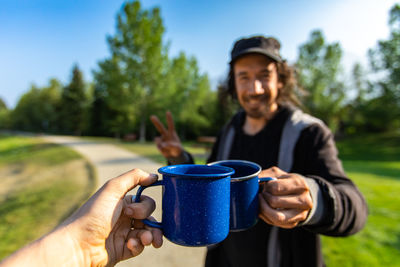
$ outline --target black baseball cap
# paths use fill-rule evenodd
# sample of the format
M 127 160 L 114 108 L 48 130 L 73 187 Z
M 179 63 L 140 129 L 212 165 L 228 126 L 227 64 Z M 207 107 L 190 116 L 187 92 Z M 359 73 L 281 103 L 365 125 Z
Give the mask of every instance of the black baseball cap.
M 243 38 L 235 42 L 235 43 L 231 52 L 231 59 L 230 64 L 231 64 L 240 57 L 247 54 L 256 53 L 264 55 L 278 62 L 283 62 L 279 52 L 280 48 L 280 44 L 278 40 L 272 37 L 257 36 L 253 36 L 248 38 Z

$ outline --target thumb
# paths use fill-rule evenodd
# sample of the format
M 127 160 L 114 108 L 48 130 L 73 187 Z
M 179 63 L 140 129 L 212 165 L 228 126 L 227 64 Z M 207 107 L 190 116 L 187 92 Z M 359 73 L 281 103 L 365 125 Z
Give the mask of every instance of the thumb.
M 112 190 L 121 196 L 125 195 L 128 192 L 134 188 L 138 185 L 141 185 L 146 186 L 151 184 L 157 181 L 159 175 L 155 174 L 150 174 L 142 170 L 138 169 L 133 169 L 117 177 L 112 179 L 108 182 L 110 187 L 112 187 Z

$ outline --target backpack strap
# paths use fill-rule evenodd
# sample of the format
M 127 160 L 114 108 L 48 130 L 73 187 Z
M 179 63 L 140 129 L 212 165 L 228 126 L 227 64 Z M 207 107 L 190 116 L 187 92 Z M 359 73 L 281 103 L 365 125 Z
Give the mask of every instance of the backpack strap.
M 292 167 L 294 155 L 293 156 L 294 149 L 302 130 L 310 125 L 314 124 L 318 124 L 323 125 L 322 121 L 303 112 L 299 109 L 296 109 L 289 117 L 285 123 L 283 129 L 281 137 L 280 144 L 277 167 L 289 173 Z M 267 260 L 268 258 L 268 266 L 279 266 L 281 259 L 281 254 L 279 242 L 279 228 L 275 226 L 272 226 L 270 232 L 268 243 Z
M 233 126 L 229 124 L 227 125 L 226 125 L 220 140 L 220 142 L 217 156 L 217 160 L 224 160 L 228 159 L 231 149 L 235 134 L 235 130 Z
M 220 137 L 217 156 L 216 160 L 224 160 L 228 159 L 231 150 L 235 135 L 235 130 L 234 125 L 233 127 L 234 122 L 238 117 L 243 115 L 243 111 L 240 111 L 234 115 L 231 119 L 224 127 L 222 133 Z
M 281 169 L 287 172 L 291 170 L 293 163 L 293 155 L 294 149 L 300 135 L 301 131 L 307 127 L 312 124 L 324 124 L 321 120 L 314 117 L 301 111 L 300 109 L 296 109 L 289 117 L 285 123 L 282 133 L 280 143 L 278 159 L 278 163 L 277 166 Z

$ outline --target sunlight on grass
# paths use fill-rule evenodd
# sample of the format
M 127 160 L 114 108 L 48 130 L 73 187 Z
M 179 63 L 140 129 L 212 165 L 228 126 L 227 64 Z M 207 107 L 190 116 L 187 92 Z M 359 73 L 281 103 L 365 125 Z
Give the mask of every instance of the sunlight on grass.
M 28 137 L 0 136 L 0 184 L 0 259 L 8 255 L 17 249 L 51 230 L 76 209 L 94 190 L 95 182 L 92 167 L 80 155 L 68 148 L 44 142 L 36 138 Z
M 374 155 L 375 161 L 371 161 L 372 155 L 368 156 L 368 161 L 354 160 L 347 160 L 343 162 L 345 168 L 349 176 L 357 185 L 367 201 L 369 209 L 369 215 L 365 228 L 359 233 L 353 236 L 344 238 L 322 237 L 323 243 L 323 250 L 327 266 L 400 266 L 400 201 L 399 197 L 400 187 L 400 161 L 378 161 L 383 158 L 387 160 L 388 156 L 382 158 L 379 154 L 386 150 L 381 148 L 380 152 L 374 151 Z M 365 149 L 360 146 L 355 153 L 353 148 L 348 148 L 347 151 L 353 150 L 350 158 L 356 159 L 362 157 L 357 157 L 358 153 Z

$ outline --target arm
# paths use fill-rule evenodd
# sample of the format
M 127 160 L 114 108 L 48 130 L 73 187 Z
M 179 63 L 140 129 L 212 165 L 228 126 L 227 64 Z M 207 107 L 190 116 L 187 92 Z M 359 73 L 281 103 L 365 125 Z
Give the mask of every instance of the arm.
M 79 245 L 72 236 L 66 227 L 59 228 L 16 252 L 0 263 L 0 266 L 39 266 L 62 266 L 60 265 L 69 266 L 90 266 L 85 257 L 84 253 L 80 249 Z
M 162 243 L 162 234 L 160 230 L 145 227 L 140 219 L 147 218 L 155 208 L 154 201 L 144 196 L 141 203 L 132 203 L 131 196 L 126 196 L 127 192 L 138 185 L 149 185 L 157 180 L 157 176 L 148 174 L 140 170 L 133 170 L 111 180 L 104 185 L 80 208 L 53 231 L 38 240 L 19 250 L 0 263 L 1 266 L 113 266 L 118 262 L 138 255 L 143 251 L 144 247 L 153 244 L 154 247 L 160 247 Z
M 296 145 L 292 173 L 287 173 L 275 167 L 263 171 L 259 176 L 270 176 L 278 179 L 269 182 L 263 186 L 263 191 L 260 197 L 260 217 L 267 223 L 284 228 L 290 228 L 301 226 L 315 233 L 336 236 L 347 236 L 360 230 L 365 223 L 367 215 L 367 208 L 365 200 L 353 182 L 347 178 L 337 156 L 337 152 L 332 135 L 327 128 L 316 125 L 305 129 L 302 133 Z
M 301 173 L 316 184 L 320 190 L 319 193 L 321 201 L 317 205 L 323 205 L 318 208 L 319 212 L 315 214 L 317 219 L 310 223 L 303 226 L 305 228 L 316 233 L 334 236 L 345 236 L 353 234 L 361 230 L 366 221 L 368 210 L 366 202 L 363 196 L 353 182 L 347 177 L 337 156 L 338 152 L 332 134 L 328 128 L 315 125 L 303 130 L 295 149 L 295 161 L 292 171 Z

